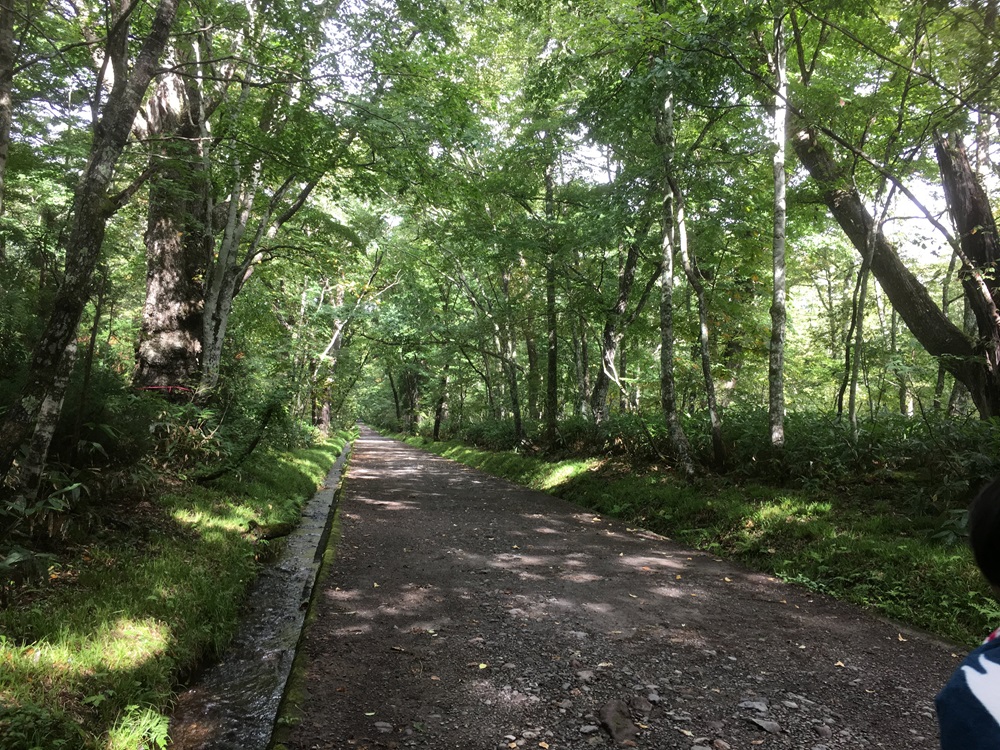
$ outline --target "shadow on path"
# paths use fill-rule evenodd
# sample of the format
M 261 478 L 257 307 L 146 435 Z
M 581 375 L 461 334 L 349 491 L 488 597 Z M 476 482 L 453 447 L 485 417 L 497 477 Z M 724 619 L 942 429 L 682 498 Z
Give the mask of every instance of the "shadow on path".
M 284 739 L 289 749 L 364 748 L 583 748 L 612 744 L 611 732 L 627 744 L 652 748 L 900 748 L 937 746 L 932 697 L 957 663 L 946 645 L 846 605 L 682 547 L 662 537 L 583 511 L 570 503 L 513 485 L 364 430 L 356 443 L 339 511 L 340 537 L 331 569 L 315 599 L 315 617 L 305 633 L 300 720 Z

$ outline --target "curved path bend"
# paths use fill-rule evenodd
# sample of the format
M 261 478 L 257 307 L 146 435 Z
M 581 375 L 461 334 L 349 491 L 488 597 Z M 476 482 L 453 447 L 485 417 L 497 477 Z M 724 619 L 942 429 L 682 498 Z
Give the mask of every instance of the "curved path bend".
M 621 746 L 691 750 L 739 748 L 933 748 L 938 745 L 932 699 L 958 661 L 952 647 L 853 607 L 744 569 L 654 535 L 365 431 L 355 445 L 338 514 L 335 560 L 317 590 L 313 614 L 302 641 L 304 666 L 295 700 L 301 715 L 281 739 L 289 750 L 360 748 L 562 749 Z

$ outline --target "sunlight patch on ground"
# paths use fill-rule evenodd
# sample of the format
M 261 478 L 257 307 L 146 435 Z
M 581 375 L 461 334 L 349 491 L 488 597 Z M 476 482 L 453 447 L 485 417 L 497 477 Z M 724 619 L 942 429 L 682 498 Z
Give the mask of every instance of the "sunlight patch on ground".
M 150 618 L 140 619 L 122 618 L 102 632 L 97 634 L 96 644 L 103 654 L 103 661 L 109 669 L 118 670 L 134 669 L 149 659 L 164 652 L 168 646 L 171 633 L 170 628 L 163 622 Z
M 690 598 L 690 592 L 682 589 L 676 586 L 668 585 L 648 589 L 651 593 L 661 597 L 675 599 L 685 599 Z
M 380 500 L 364 497 L 356 497 L 355 499 L 357 502 L 379 507 L 386 510 L 399 511 L 407 511 L 419 509 L 416 503 L 405 501 L 394 501 Z
M 619 563 L 626 567 L 642 569 L 645 568 L 668 568 L 674 570 L 683 570 L 687 568 L 686 564 L 671 557 L 645 556 L 635 555 L 626 555 L 618 558 Z

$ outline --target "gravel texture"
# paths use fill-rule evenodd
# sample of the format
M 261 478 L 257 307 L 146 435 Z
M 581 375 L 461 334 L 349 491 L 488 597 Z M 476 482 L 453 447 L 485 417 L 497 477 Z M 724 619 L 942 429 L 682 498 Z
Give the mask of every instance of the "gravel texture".
M 338 516 L 335 559 L 317 591 L 312 618 L 303 636 L 302 715 L 282 740 L 290 750 L 365 748 L 561 749 L 617 746 L 692 750 L 742 748 L 933 748 L 938 745 L 932 698 L 959 661 L 955 647 L 847 605 L 728 563 L 654 535 L 365 431 L 355 445 Z

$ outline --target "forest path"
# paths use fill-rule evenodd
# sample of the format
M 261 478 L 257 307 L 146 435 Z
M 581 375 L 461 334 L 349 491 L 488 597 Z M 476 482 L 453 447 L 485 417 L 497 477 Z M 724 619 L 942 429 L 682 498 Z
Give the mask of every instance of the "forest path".
M 334 533 L 335 557 L 317 590 L 312 617 L 304 635 L 300 691 L 293 699 L 303 714 L 279 739 L 291 750 L 358 748 L 461 748 L 471 750 L 510 748 L 591 748 L 621 744 L 665 750 L 669 748 L 932 748 L 938 745 L 932 698 L 958 662 L 950 646 L 850 606 L 728 563 L 540 493 L 517 486 L 364 430 L 354 447 Z

